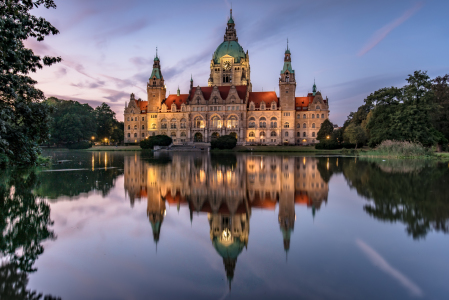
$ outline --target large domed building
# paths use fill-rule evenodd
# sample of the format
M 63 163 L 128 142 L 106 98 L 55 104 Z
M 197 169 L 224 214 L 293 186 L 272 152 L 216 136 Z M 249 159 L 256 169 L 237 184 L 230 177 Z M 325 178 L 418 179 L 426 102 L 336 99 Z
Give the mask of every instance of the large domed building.
M 284 60 L 279 80 L 279 95 L 274 91 L 252 91 L 249 54 L 239 43 L 231 9 L 223 41 L 214 51 L 210 64 L 210 75 L 206 86 L 194 85 L 194 79 L 190 79 L 189 93 L 181 94 L 179 88 L 176 94 L 166 95 L 165 83 L 160 60 L 156 53 L 151 74 L 147 86 L 147 100 L 136 99 L 133 93 L 125 107 L 124 115 L 125 123 L 125 144 L 139 143 L 143 139 L 160 134 L 172 137 L 174 144 L 191 144 L 199 142 L 208 142 L 222 135 L 234 135 L 240 145 L 264 144 L 268 145 L 291 144 L 304 145 L 317 143 L 316 137 L 323 121 L 329 117 L 329 104 L 313 84 L 313 92 L 301 97 L 296 97 L 295 93 L 297 84 L 295 71 L 292 65 L 291 50 L 287 47 L 284 53 Z

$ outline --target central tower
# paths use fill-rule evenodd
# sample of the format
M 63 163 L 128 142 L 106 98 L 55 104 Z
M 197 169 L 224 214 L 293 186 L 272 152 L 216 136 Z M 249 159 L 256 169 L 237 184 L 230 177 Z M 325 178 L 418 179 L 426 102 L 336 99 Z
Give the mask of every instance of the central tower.
M 210 77 L 208 81 L 208 86 L 214 86 L 251 85 L 250 80 L 250 68 L 248 51 L 245 53 L 238 41 L 234 21 L 232 15 L 232 9 L 231 9 L 224 37 L 224 42 L 219 45 L 213 55 L 210 66 Z

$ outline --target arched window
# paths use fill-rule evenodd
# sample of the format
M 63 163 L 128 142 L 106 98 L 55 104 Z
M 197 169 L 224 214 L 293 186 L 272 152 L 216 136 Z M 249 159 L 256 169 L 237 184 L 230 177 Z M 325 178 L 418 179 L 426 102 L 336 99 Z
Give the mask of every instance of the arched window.
M 176 132 L 171 132 L 171 137 L 176 137 Z
M 131 118 L 131 121 L 133 121 L 133 118 Z
M 318 114 L 315 116 L 318 118 L 321 116 Z
M 271 110 L 276 110 L 276 103 L 273 101 L 271 105 Z
M 285 137 L 288 137 L 288 132 L 285 132 Z
M 128 137 L 130 137 L 130 133 L 128 133 Z
M 128 116 L 127 121 L 130 121 L 130 118 Z
M 306 128 L 306 123 L 303 123 L 303 128 Z
M 270 119 L 271 123 L 271 128 L 277 128 L 277 118 L 275 117 L 273 117 Z
M 255 108 L 255 106 L 253 102 L 251 102 L 249 106 L 250 111 L 251 110 L 254 110 Z
M 321 118 L 324 118 L 324 114 L 321 114 Z
M 249 137 L 255 137 L 255 134 L 252 130 L 249 134 Z
M 142 130 L 144 130 L 144 125 L 142 125 Z
M 134 129 L 137 130 L 137 125 L 136 126 L 135 124 Z
M 312 137 L 315 137 L 315 132 L 312 132 Z
M 182 105 L 181 107 L 181 111 L 184 112 L 185 112 L 185 105 Z
M 312 123 L 312 128 L 315 128 L 315 123 Z
M 263 101 L 260 105 L 260 109 L 263 110 L 267 109 L 266 108 L 265 104 Z
M 172 112 L 176 112 L 176 104 L 173 103 L 171 106 L 171 110 Z
M 222 121 L 218 116 L 214 116 L 213 118 L 212 116 L 212 127 L 215 128 L 221 128 L 222 126 Z
M 316 109 L 320 109 L 320 106 L 318 105 L 317 104 Z
M 228 119 L 227 126 L 229 128 L 233 128 L 231 129 L 237 128 L 237 118 L 236 116 L 232 116 Z
M 301 127 L 299 123 L 297 123 L 297 128 L 300 128 Z
M 128 130 L 130 130 L 130 125 L 128 125 Z
M 152 125 L 152 129 L 156 129 L 156 124 L 153 123 Z
M 145 137 L 145 133 L 142 133 L 142 137 Z
M 170 128 L 172 129 L 176 129 L 177 128 L 176 123 L 177 120 L 174 118 L 172 120 L 171 118 L 170 125 L 171 125 Z
M 182 118 L 184 119 L 181 119 L 180 124 L 180 128 L 186 128 L 186 119 Z
M 162 119 L 161 122 L 161 127 L 162 129 L 166 129 L 167 127 L 167 120 L 166 119 Z
M 284 128 L 289 128 L 289 123 L 287 122 L 284 123 Z
M 274 131 L 271 132 L 271 137 L 276 137 L 276 132 Z
M 313 115 L 312 113 L 312 119 L 316 118 L 315 117 L 314 113 Z
M 266 128 L 266 119 L 265 117 L 261 117 L 259 120 L 259 127 L 262 128 Z
M 261 132 L 259 133 L 261 134 L 259 134 L 261 138 L 264 138 L 265 136 L 265 132 L 263 131 Z
M 134 137 L 137 137 L 137 133 L 134 133 Z
M 181 137 L 185 137 L 186 136 L 186 132 L 181 132 Z
M 194 127 L 197 128 L 204 128 L 204 122 L 202 118 L 200 117 L 196 117 L 194 120 Z
M 249 128 L 255 128 L 255 119 L 254 117 L 250 117 L 249 120 L 249 126 L 248 124 Z
M 303 132 L 303 137 L 306 137 L 306 132 Z
M 304 120 L 306 118 L 306 114 L 304 114 L 303 116 Z

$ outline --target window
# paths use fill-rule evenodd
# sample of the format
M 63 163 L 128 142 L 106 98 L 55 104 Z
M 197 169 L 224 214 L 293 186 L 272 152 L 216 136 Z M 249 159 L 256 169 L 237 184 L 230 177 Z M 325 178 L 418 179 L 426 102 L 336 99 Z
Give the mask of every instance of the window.
M 128 133 L 128 137 L 130 137 L 130 133 Z
M 303 137 L 306 137 L 306 132 L 303 132 Z
M 152 125 L 152 129 L 156 129 L 156 124 L 154 122 Z
M 228 120 L 227 125 L 228 128 L 237 128 L 237 122 L 238 122 L 236 117 L 235 116 L 231 116 Z
M 315 128 L 315 123 L 312 123 L 312 128 Z
M 300 132 L 297 132 L 297 137 L 300 137 Z
M 318 114 L 315 116 L 318 118 L 321 116 Z
M 300 114 L 297 114 L 297 119 L 300 119 Z
M 276 137 L 276 132 L 274 131 L 272 131 L 271 134 L 272 137 Z
M 212 127 L 215 128 L 221 128 L 222 126 L 222 121 L 218 116 L 214 116 L 212 119 Z
M 169 128 L 173 129 L 176 129 L 177 128 L 176 124 L 177 120 L 174 118 L 172 119 L 171 120 L 171 127 Z
M 317 104 L 316 109 L 320 109 L 320 106 L 318 105 Z
M 312 132 L 312 137 L 315 137 L 315 132 Z
M 162 119 L 161 123 L 161 127 L 162 129 L 166 129 L 167 127 L 167 120 L 166 119 Z
M 265 110 L 266 108 L 265 103 L 261 103 L 260 108 L 261 110 Z
M 171 132 L 171 137 L 176 137 L 176 132 Z
M 142 121 L 146 120 L 144 119 L 146 118 L 142 117 Z
M 143 125 L 142 125 L 142 129 L 143 131 L 145 126 Z
M 297 123 L 297 128 L 300 128 L 301 127 L 299 123 Z
M 314 113 L 313 115 L 312 113 L 312 119 L 316 118 L 315 117 Z
M 130 121 L 130 118 L 128 116 L 127 121 Z
M 284 116 L 290 116 L 290 113 L 288 112 L 284 112 Z
M 324 118 L 324 114 L 321 114 L 321 118 Z
M 145 135 L 146 134 L 142 133 L 142 137 L 145 137 Z
M 251 131 L 249 134 L 249 137 L 255 137 L 255 133 Z
M 287 122 L 284 123 L 284 128 L 289 128 L 289 123 Z
M 303 116 L 304 120 L 306 118 L 306 114 L 304 114 Z
M 272 117 L 271 120 L 271 128 L 277 128 L 277 119 L 276 117 Z
M 186 119 L 182 118 L 184 119 L 181 119 L 180 128 L 186 128 Z
M 303 123 L 303 128 L 306 128 L 306 123 Z
M 130 125 L 128 125 L 128 130 L 130 130 Z
M 137 125 L 136 126 L 135 124 L 134 129 L 137 130 Z
M 259 132 L 261 133 L 259 134 L 261 138 L 264 138 L 265 136 L 265 132 L 261 131 L 263 132 Z
M 288 137 L 288 132 L 285 132 L 285 137 Z
M 249 120 L 249 128 L 255 128 L 255 119 L 254 117 L 250 117 Z
M 186 132 L 181 132 L 181 137 L 185 137 L 186 136 Z
M 133 121 L 133 118 L 131 118 L 131 121 Z
M 137 137 L 137 133 L 134 133 L 134 137 Z
M 204 128 L 204 122 L 201 117 L 196 117 L 194 120 L 194 127 L 197 128 Z
M 255 106 L 253 102 L 251 102 L 249 108 L 250 110 L 254 110 L 255 108 Z M 228 109 L 229 111 L 229 106 Z
M 261 117 L 259 121 L 259 127 L 262 128 L 266 128 L 266 119 L 265 117 Z
M 271 105 L 271 109 L 274 110 L 276 110 L 276 103 L 273 102 Z

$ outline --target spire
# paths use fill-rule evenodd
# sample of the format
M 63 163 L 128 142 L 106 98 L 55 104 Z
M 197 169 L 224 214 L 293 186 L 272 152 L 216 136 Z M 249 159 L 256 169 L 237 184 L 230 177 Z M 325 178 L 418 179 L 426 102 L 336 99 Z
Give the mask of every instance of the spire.
M 232 8 L 231 6 L 230 12 L 230 16 L 228 20 L 228 24 L 234 24 L 234 21 L 232 17 Z
M 314 79 L 313 90 L 313 94 L 315 97 L 316 93 L 316 87 L 317 89 L 315 82 L 315 77 Z
M 180 96 L 180 91 L 179 86 L 178 84 L 177 95 L 178 96 Z
M 189 81 L 193 82 L 193 77 L 191 73 L 191 80 Z
M 288 37 L 287 39 L 287 50 L 286 48 L 285 54 L 291 54 L 291 53 L 288 46 Z
M 230 16 L 228 20 L 227 25 L 226 31 L 224 37 L 224 41 L 237 41 L 238 43 L 237 33 L 236 35 L 235 24 L 232 15 L 232 7 L 230 11 Z

